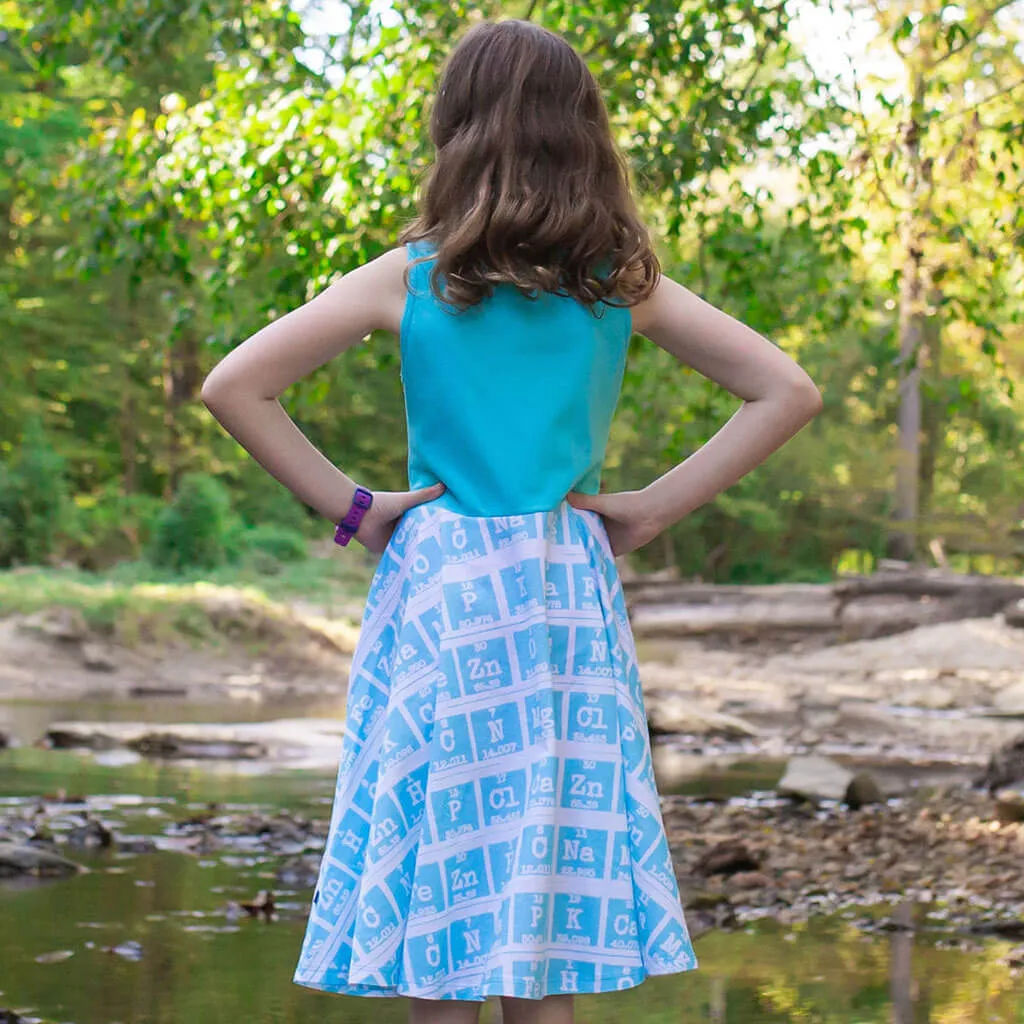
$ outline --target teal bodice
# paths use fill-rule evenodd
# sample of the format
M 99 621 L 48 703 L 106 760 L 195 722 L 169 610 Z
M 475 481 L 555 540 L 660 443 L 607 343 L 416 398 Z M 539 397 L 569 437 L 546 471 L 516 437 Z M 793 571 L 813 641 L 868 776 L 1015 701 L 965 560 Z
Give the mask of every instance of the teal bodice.
M 594 312 L 572 297 L 543 293 L 531 300 L 509 284 L 498 285 L 492 295 L 461 313 L 436 298 L 430 289 L 429 276 L 434 260 L 412 265 L 400 337 L 409 449 L 409 487 L 414 489 L 442 481 L 448 489 L 436 504 L 468 516 L 500 516 L 554 509 L 571 490 L 597 494 L 612 417 L 620 391 L 632 322 L 630 309 L 599 304 Z M 407 244 L 409 259 L 433 252 L 426 242 Z

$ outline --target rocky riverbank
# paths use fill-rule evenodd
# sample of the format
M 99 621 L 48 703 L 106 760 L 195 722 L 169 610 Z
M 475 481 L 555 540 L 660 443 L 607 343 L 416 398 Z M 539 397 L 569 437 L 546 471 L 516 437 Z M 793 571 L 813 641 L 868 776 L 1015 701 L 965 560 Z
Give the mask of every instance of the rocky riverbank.
M 759 917 L 771 917 L 785 924 L 839 911 L 871 916 L 883 928 L 896 902 L 921 907 L 916 916 L 898 927 L 923 927 L 1024 940 L 1024 824 L 987 792 L 963 786 L 917 791 L 893 799 L 871 794 L 863 801 L 828 799 L 814 792 L 815 778 L 826 787 L 830 779 L 797 764 L 786 774 L 793 779 L 804 769 L 801 793 L 763 792 L 719 802 L 699 797 L 665 796 L 662 808 L 676 871 L 693 931 L 740 926 Z M 172 800 L 132 802 L 130 823 L 117 799 L 59 794 L 6 801 L 0 810 L 0 876 L 29 880 L 67 876 L 97 868 L 96 855 L 146 855 L 160 850 L 208 858 L 271 857 L 268 888 L 246 904 L 225 903 L 226 916 L 266 911 L 275 899 L 313 886 L 327 830 L 328 814 L 310 816 L 210 805 L 198 810 Z M 159 823 L 143 835 L 129 829 L 141 820 Z
M 806 639 L 785 647 L 741 644 L 724 648 L 703 640 L 638 639 L 638 649 L 652 734 L 669 736 L 678 751 L 782 757 L 803 752 L 977 765 L 1018 731 L 1024 718 L 1024 631 L 999 616 L 924 626 L 893 636 L 827 646 Z M 263 718 L 261 706 L 330 700 L 335 723 L 341 715 L 355 632 L 352 624 L 318 619 L 310 610 L 271 614 L 272 625 L 259 625 L 260 605 L 220 612 L 229 623 L 241 617 L 254 632 L 280 637 L 272 652 L 255 657 L 243 650 L 92 649 L 78 619 L 65 609 L 36 614 L 29 622 L 12 619 L 0 621 L 0 746 L 6 729 L 16 742 L 66 746 L 69 735 L 17 734 L 12 724 L 11 703 L 37 701 L 43 693 L 50 702 L 93 700 L 120 702 L 117 717 L 130 720 L 118 728 L 147 754 L 173 756 L 230 750 L 238 757 L 260 757 L 297 748 L 289 737 L 273 740 L 274 724 L 262 723 L 258 743 L 223 724 L 207 745 L 192 722 L 165 724 L 147 741 L 143 724 L 130 728 L 131 703 L 176 705 L 233 704 L 246 709 L 245 718 Z M 103 736 L 104 723 L 71 723 L 83 746 L 118 746 L 118 736 Z M 292 718 L 279 727 L 294 734 Z

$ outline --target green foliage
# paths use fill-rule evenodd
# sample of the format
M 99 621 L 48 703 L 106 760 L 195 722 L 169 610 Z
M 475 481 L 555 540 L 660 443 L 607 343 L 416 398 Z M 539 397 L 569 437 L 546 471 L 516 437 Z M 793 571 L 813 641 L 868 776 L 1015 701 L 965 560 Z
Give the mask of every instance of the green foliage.
M 172 502 L 159 514 L 147 556 L 154 566 L 178 572 L 193 568 L 212 569 L 236 559 L 240 551 L 238 522 L 232 511 L 229 491 L 219 480 L 204 474 L 191 473 L 184 476 Z
M 65 523 L 69 499 L 64 457 L 59 454 L 47 436 L 39 419 L 34 417 L 28 422 L 22 443 L 8 466 L 0 465 L 0 565 L 7 567 L 19 563 L 39 563 L 47 561 L 54 550 L 61 530 Z
M 475 17 L 524 16 L 525 4 L 412 1 L 394 12 L 356 4 L 336 27 L 311 31 L 288 0 L 0 1 L 0 147 L 0 453 L 10 464 L 0 475 L 0 561 L 62 557 L 96 568 L 150 549 L 168 566 L 243 559 L 245 528 L 272 525 L 308 535 L 314 518 L 226 436 L 196 399 L 204 373 L 238 341 L 394 243 L 429 155 L 424 123 L 439 64 L 453 42 Z M 795 42 L 792 5 L 723 0 L 657 5 L 541 0 L 527 16 L 569 37 L 598 77 L 667 273 L 772 339 L 806 366 L 826 396 L 823 416 L 765 466 L 637 555 L 642 566 L 677 565 L 684 574 L 722 580 L 810 578 L 832 571 L 852 548 L 868 563 L 883 554 L 895 477 L 902 290 L 909 237 L 921 254 L 927 299 L 909 310 L 927 329 L 922 369 L 921 553 L 936 540 L 955 558 L 1020 566 L 1024 450 L 1022 264 L 1024 156 L 1019 128 L 1019 18 L 991 18 L 980 1 L 962 5 L 954 19 L 934 0 L 855 8 L 894 73 L 823 68 Z M 296 384 L 281 399 L 299 426 L 328 457 L 373 488 L 405 486 L 405 427 L 396 340 L 379 333 Z M 739 403 L 646 341 L 635 340 L 609 451 L 606 486 L 641 486 L 707 441 Z M 46 530 L 21 538 L 22 498 L 13 459 L 31 417 L 39 418 L 75 499 L 48 549 Z M 171 537 L 188 533 L 163 502 L 189 473 L 212 474 L 228 486 L 233 513 L 183 562 Z M 266 550 L 246 555 L 282 577 L 291 569 Z M 909 144 L 919 142 L 921 164 L 914 173 Z M 922 94 L 906 87 L 924 69 Z
M 285 528 L 300 537 L 310 528 L 310 516 L 303 504 L 253 460 L 247 458 L 232 483 L 232 490 L 235 496 L 233 507 L 249 527 L 273 526 Z
M 308 552 L 306 539 L 302 534 L 285 526 L 268 523 L 257 526 L 245 531 L 244 540 L 246 552 L 251 556 L 255 556 L 255 565 L 260 566 L 272 566 L 271 571 L 277 571 L 282 563 L 300 561 L 307 557 Z
M 123 494 L 115 481 L 110 481 L 96 495 L 79 494 L 70 506 L 65 527 L 61 534 L 59 550 L 61 557 L 87 569 L 98 570 L 106 568 L 121 560 L 128 560 L 140 557 L 153 534 L 155 524 L 164 509 L 164 502 L 157 496 L 145 494 Z

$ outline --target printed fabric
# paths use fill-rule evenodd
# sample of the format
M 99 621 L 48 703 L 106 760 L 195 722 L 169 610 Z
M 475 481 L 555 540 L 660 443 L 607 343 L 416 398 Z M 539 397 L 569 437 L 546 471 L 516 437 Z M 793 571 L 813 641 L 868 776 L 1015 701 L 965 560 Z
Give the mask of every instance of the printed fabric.
M 346 726 L 328 835 L 294 980 L 298 985 L 341 994 L 476 1000 L 498 995 L 530 998 L 631 988 L 651 975 L 693 970 L 697 965 L 682 910 L 656 791 L 635 650 L 618 575 L 600 516 L 562 503 L 556 510 L 509 517 L 467 517 L 429 502 L 405 513 L 374 574 L 351 673 Z

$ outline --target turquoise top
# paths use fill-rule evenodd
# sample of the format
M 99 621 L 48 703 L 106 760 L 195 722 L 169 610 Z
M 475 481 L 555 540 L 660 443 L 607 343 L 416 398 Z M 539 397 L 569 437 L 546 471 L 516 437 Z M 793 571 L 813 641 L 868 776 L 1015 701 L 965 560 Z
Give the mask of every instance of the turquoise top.
M 595 313 L 573 297 L 542 293 L 532 300 L 509 284 L 498 285 L 492 295 L 462 312 L 438 300 L 430 289 L 429 277 L 434 258 L 412 266 L 400 337 L 409 449 L 408 470 L 411 490 L 442 481 L 448 489 L 436 504 L 469 516 L 501 516 L 554 509 L 571 489 L 597 494 L 611 421 L 620 391 L 632 322 L 630 309 L 599 304 Z M 428 242 L 407 244 L 409 259 L 434 253 Z

